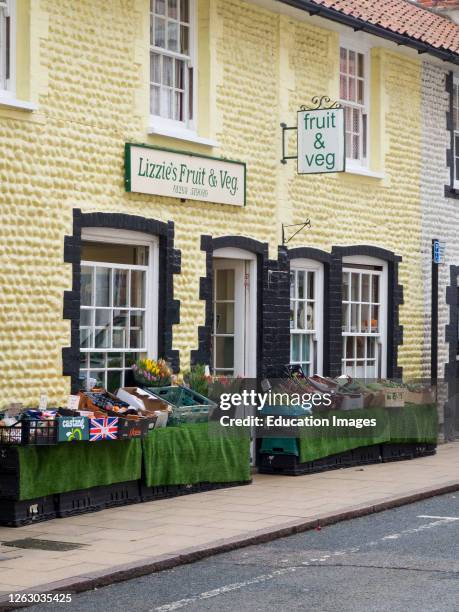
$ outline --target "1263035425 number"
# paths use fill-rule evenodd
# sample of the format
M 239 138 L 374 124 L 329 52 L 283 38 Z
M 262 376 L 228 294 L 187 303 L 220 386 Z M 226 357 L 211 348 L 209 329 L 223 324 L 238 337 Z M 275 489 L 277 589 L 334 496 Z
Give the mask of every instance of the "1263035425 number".
M 70 603 L 72 600 L 72 595 L 69 593 L 32 593 L 10 593 L 8 598 L 10 603 L 57 603 Z

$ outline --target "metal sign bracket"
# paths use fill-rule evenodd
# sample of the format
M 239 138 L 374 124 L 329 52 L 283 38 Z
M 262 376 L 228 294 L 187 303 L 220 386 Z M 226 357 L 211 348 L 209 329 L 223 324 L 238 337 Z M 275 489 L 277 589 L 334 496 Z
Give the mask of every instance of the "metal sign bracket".
M 287 225 L 282 224 L 282 245 L 286 245 L 299 233 L 306 228 L 311 229 L 311 223 L 310 219 L 306 219 L 304 223 Z M 285 228 L 294 228 L 298 228 L 291 236 L 286 239 Z
M 288 159 L 297 159 L 297 155 L 293 156 L 290 156 L 286 155 L 286 137 L 285 135 L 286 131 L 293 130 L 298 130 L 297 126 L 288 127 L 286 123 L 281 123 L 280 125 L 282 129 L 282 159 L 280 160 L 282 164 L 286 164 Z
M 339 102 L 333 101 L 327 96 L 314 96 L 311 101 L 313 106 L 300 105 L 300 111 L 310 111 L 319 110 L 338 109 L 343 108 Z M 298 155 L 286 155 L 286 131 L 298 130 L 298 126 L 288 126 L 283 121 L 280 125 L 282 132 L 282 157 L 280 161 L 282 164 L 286 164 L 288 159 L 298 159 Z

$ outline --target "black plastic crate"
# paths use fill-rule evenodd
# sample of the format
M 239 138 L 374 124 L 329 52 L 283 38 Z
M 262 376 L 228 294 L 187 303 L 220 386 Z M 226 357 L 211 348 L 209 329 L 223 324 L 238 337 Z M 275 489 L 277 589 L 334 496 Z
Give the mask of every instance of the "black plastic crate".
M 18 501 L 7 499 L 0 499 L 0 525 L 5 526 L 18 527 L 36 522 L 48 520 L 56 518 L 56 506 L 54 496 L 48 496 L 30 500 Z
M 116 483 L 111 485 L 107 485 L 106 498 L 105 507 L 112 507 L 141 502 L 140 491 L 140 481 L 136 480 L 134 481 L 129 481 L 120 483 Z
M 105 508 L 105 498 L 99 495 L 97 490 L 101 487 L 95 487 L 91 488 L 56 494 L 57 514 L 58 517 L 66 517 L 100 510 Z
M 200 489 L 195 492 L 203 492 L 235 487 L 248 485 L 252 483 L 252 479 L 246 481 L 238 481 L 215 483 L 210 483 L 204 482 L 197 485 L 196 486 Z
M 8 472 L 19 473 L 19 456 L 17 448 L 14 446 L 0 446 L 0 473 Z
M 23 444 L 30 445 L 52 445 L 57 444 L 58 438 L 58 421 L 57 419 L 46 421 L 32 420 L 27 419 L 27 420 L 22 421 L 23 427 Z
M 11 499 L 18 500 L 20 495 L 20 478 L 19 471 L 14 472 L 6 472 L 0 473 L 0 498 Z
M 353 465 L 359 465 L 372 464 L 381 462 L 381 452 L 380 445 L 374 445 L 361 447 L 351 450 Z
M 436 454 L 436 449 L 437 445 L 435 444 L 423 443 L 416 443 L 414 446 L 414 456 L 416 457 L 431 456 Z
M 192 484 L 186 485 L 169 485 L 147 486 L 141 483 L 140 488 L 141 501 L 150 501 L 175 497 L 192 493 L 197 492 L 195 488 L 197 486 Z
M 56 496 L 57 508 L 57 516 L 62 517 L 71 516 L 101 510 L 106 508 L 140 502 L 139 481 L 135 480 L 109 485 L 98 486 L 86 489 L 57 494 Z
M 247 481 L 239 481 L 220 483 L 215 483 L 205 482 L 192 484 L 178 485 L 165 485 L 150 487 L 143 484 L 140 485 L 140 489 L 142 501 L 152 501 L 191 494 L 245 485 L 250 484 L 252 480 Z
M 381 453 L 382 461 L 386 462 L 411 459 L 415 457 L 415 444 L 405 443 L 387 443 L 381 445 Z
M 0 446 L 21 445 L 52 445 L 57 444 L 58 438 L 58 423 L 57 419 L 44 421 L 31 419 L 23 419 L 14 425 L 0 428 Z
M 264 453 L 260 454 L 259 469 L 260 473 L 295 475 L 300 475 L 347 467 L 354 465 L 352 452 L 350 451 L 307 462 L 300 462 L 296 455 L 270 455 Z

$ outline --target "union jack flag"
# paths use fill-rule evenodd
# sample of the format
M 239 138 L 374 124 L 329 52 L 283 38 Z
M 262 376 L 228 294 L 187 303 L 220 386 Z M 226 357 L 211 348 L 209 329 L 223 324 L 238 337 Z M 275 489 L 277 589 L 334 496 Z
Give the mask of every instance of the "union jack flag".
M 113 440 L 117 439 L 118 425 L 118 417 L 105 417 L 101 418 L 90 418 L 90 441 L 109 440 Z

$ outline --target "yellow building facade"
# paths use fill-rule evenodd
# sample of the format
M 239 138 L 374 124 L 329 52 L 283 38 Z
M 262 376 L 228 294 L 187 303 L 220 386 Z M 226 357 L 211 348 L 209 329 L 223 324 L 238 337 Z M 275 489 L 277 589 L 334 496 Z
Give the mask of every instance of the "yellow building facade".
M 384 367 L 374 373 L 418 378 L 422 370 L 423 288 L 421 257 L 421 62 L 414 51 L 274 1 L 208 0 L 178 2 L 181 17 L 175 20 L 175 2 L 152 4 L 147 0 L 17 0 L 14 4 L 14 85 L 0 97 L 0 260 L 0 311 L 1 397 L 33 406 L 44 391 L 51 403 L 62 403 L 77 379 L 79 348 L 76 343 L 80 302 L 82 245 L 95 246 L 91 225 L 110 228 L 109 245 L 119 244 L 115 232 L 141 232 L 142 238 L 159 228 L 157 271 L 159 294 L 151 326 L 142 331 L 156 337 L 148 353 L 172 359 L 175 368 L 188 368 L 191 359 L 237 375 L 228 356 L 238 341 L 235 330 L 241 317 L 252 316 L 244 330 L 247 375 L 271 373 L 278 351 L 280 368 L 288 358 L 288 309 L 303 299 L 315 318 L 315 362 L 309 366 L 334 375 L 345 356 L 340 353 L 341 300 L 337 290 L 347 260 L 353 274 L 370 269 L 369 276 L 360 276 L 360 298 L 354 299 L 360 322 L 372 319 L 363 341 L 367 358 L 375 348 Z M 238 206 L 127 192 L 124 183 L 125 143 L 138 143 L 246 163 L 246 205 Z M 294 159 L 282 165 L 282 123 L 294 127 L 298 109 L 317 95 L 343 101 L 343 81 L 355 88 L 360 131 L 349 130 L 348 143 L 360 151 L 344 173 L 298 175 Z M 152 39 L 164 15 L 166 40 L 175 40 L 172 25 L 187 31 L 192 67 L 193 120 L 178 126 L 151 112 L 152 88 L 158 87 L 163 113 L 165 83 L 157 85 L 151 68 Z M 256 262 L 242 271 L 246 291 L 256 270 L 257 277 L 250 300 L 238 312 L 236 290 L 230 296 L 233 309 L 215 303 L 216 267 L 211 256 L 223 263 L 230 258 Z M 315 292 L 289 301 L 288 274 L 293 251 L 307 266 L 319 252 Z M 216 326 L 226 319 L 229 341 L 221 340 L 222 365 L 212 361 L 218 342 Z M 308 218 L 311 224 L 282 246 L 282 227 L 303 224 Z M 380 272 L 379 298 L 364 299 L 364 284 L 372 281 Z M 370 348 L 372 333 L 385 312 L 385 337 Z M 93 337 L 93 352 L 112 354 L 114 340 L 104 340 L 98 348 Z M 295 155 L 295 130 L 286 133 L 289 154 Z M 112 312 L 111 328 L 123 326 L 118 312 Z M 222 276 L 226 289 L 239 276 L 235 266 L 233 281 Z M 122 226 L 127 216 L 142 219 Z M 379 304 L 379 315 L 371 315 L 372 304 Z M 286 239 L 298 228 L 285 228 Z

